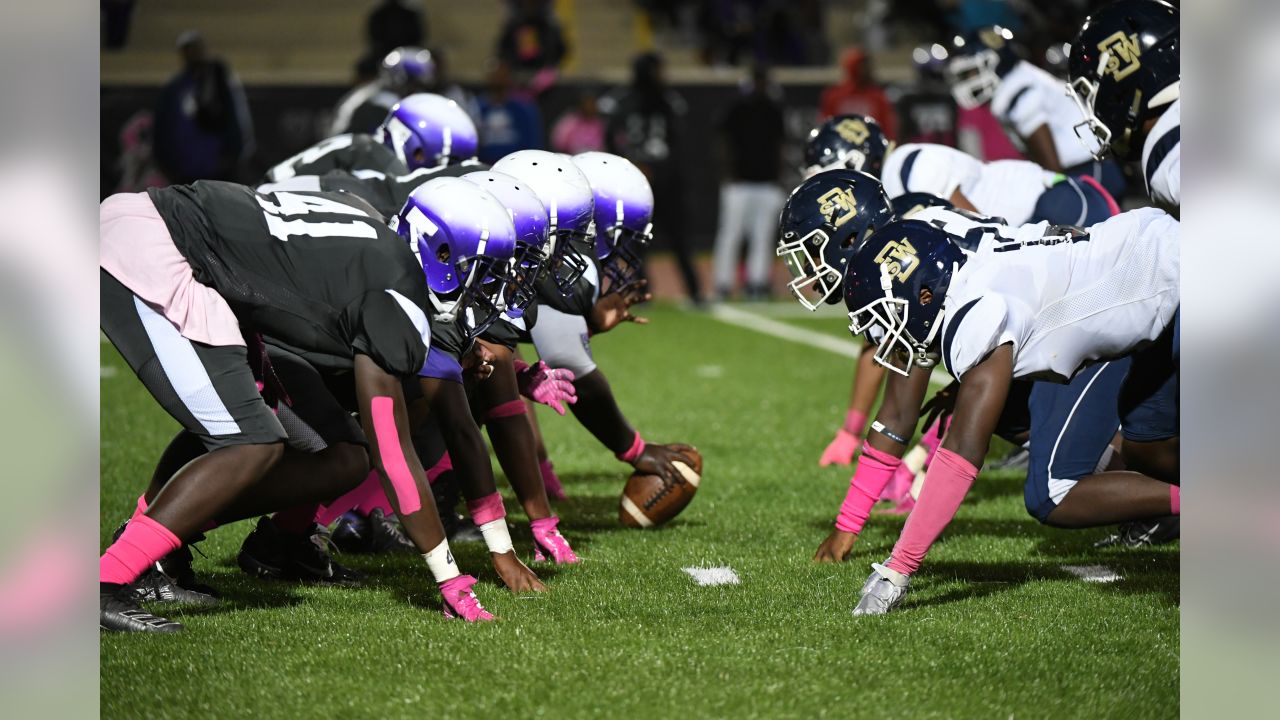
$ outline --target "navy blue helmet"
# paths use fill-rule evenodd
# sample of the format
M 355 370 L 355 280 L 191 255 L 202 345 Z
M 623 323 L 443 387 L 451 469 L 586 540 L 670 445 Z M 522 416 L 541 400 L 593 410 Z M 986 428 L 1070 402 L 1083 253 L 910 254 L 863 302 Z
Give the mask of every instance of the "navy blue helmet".
M 822 303 L 838 303 L 840 284 L 849 258 L 873 232 L 893 219 L 892 208 L 880 182 L 869 174 L 847 169 L 837 169 L 819 173 L 801 183 L 788 198 L 780 216 L 777 255 L 783 258 L 794 279 L 787 286 L 805 308 L 816 310 Z
M 976 29 L 963 35 L 956 35 L 952 40 L 950 54 L 945 73 L 954 98 L 962 108 L 973 109 L 990 102 L 1002 78 L 1014 68 L 1021 58 L 1015 47 L 1012 32 L 1004 27 L 994 25 Z
M 932 367 L 938 361 L 934 343 L 944 319 L 943 304 L 953 275 L 966 262 L 966 256 L 945 231 L 922 221 L 901 220 L 880 228 L 852 257 L 845 270 L 845 300 L 851 322 L 848 330 L 878 345 L 874 359 L 882 365 L 902 375 L 908 375 L 913 367 Z
M 869 116 L 853 114 L 834 116 L 811 131 L 806 142 L 804 175 L 808 177 L 824 170 L 843 168 L 865 172 L 876 177 L 880 176 L 884 159 L 893 145 L 877 122 Z
M 1133 159 L 1140 156 L 1142 145 L 1135 136 L 1147 121 L 1159 115 L 1167 105 L 1178 99 L 1180 76 L 1179 11 L 1159 0 L 1120 0 L 1098 10 L 1087 19 L 1072 44 L 1069 59 L 1069 92 L 1087 118 L 1076 128 L 1079 134 L 1083 128 L 1097 138 L 1099 159 L 1109 148 L 1121 159 Z

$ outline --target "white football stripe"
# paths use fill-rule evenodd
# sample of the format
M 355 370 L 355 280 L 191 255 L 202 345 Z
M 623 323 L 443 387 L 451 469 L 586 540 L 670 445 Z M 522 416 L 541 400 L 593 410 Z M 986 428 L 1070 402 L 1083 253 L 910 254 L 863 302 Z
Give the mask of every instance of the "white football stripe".
M 628 497 L 624 495 L 621 499 L 621 503 L 622 507 L 640 526 L 645 528 L 654 526 L 653 524 L 634 502 Z
M 678 470 L 686 481 L 695 488 L 698 488 L 700 481 L 700 476 L 690 467 L 685 462 L 678 461 L 672 461 L 672 465 Z
M 1062 569 L 1079 578 L 1087 582 L 1102 583 L 1110 583 L 1123 579 L 1122 576 L 1109 568 L 1099 565 L 1063 565 Z
M 683 568 L 684 572 L 690 575 L 699 586 L 711 586 L 734 585 L 740 584 L 740 578 L 730 566 L 719 566 L 707 568 L 689 567 Z

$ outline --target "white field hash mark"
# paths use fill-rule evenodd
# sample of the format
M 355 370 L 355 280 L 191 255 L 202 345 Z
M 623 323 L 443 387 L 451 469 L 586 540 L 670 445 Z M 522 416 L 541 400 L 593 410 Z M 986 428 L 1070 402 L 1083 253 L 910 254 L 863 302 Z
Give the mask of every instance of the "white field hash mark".
M 684 572 L 690 575 L 699 586 L 740 585 L 740 579 L 734 570 L 727 566 L 706 568 L 689 567 L 683 568 Z
M 1063 565 L 1062 569 L 1074 575 L 1085 582 L 1102 583 L 1110 583 L 1123 579 L 1122 576 L 1109 568 L 1099 565 Z

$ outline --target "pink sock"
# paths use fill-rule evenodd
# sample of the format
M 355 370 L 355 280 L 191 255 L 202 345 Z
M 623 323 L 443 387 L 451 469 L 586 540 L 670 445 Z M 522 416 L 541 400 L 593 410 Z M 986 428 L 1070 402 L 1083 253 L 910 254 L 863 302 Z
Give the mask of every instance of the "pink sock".
M 315 515 L 319 506 L 312 504 L 293 507 L 275 513 L 272 517 L 273 522 L 279 530 L 288 534 L 295 535 L 310 534 L 313 528 Z
M 849 409 L 844 422 L 843 429 L 856 437 L 861 437 L 867 420 L 867 414 L 859 410 Z
M 925 465 L 926 469 L 930 465 L 940 446 L 943 437 L 950 422 L 949 415 L 946 419 L 940 418 L 933 423 L 926 431 L 921 439 L 920 444 L 926 447 L 929 452 L 925 460 Z
M 446 451 L 437 462 L 432 467 L 427 469 L 426 472 L 429 484 L 434 485 L 441 475 L 453 470 L 450 455 Z
M 1176 515 L 1180 515 L 1180 486 L 1175 485 L 1171 485 L 1170 488 L 1171 514 Z
M 467 500 L 466 505 L 474 523 L 478 526 L 505 517 L 505 510 L 501 496 L 497 492 L 476 500 Z
M 554 499 L 564 499 L 564 488 L 554 470 L 552 463 L 548 458 L 539 462 L 540 473 L 548 496 Z
M 181 541 L 164 526 L 145 515 L 141 515 L 127 524 L 123 533 L 100 558 L 100 582 L 106 583 L 127 584 L 137 579 L 150 565 L 182 545 Z
M 849 488 L 841 507 L 836 522 L 836 528 L 844 532 L 859 533 L 868 517 L 872 508 L 900 465 L 902 460 L 868 445 L 864 445 L 863 450 Z
M 145 514 L 148 507 L 148 504 L 146 500 L 145 494 L 138 497 L 135 511 L 131 517 L 131 520 L 135 519 Z
M 955 515 L 978 473 L 978 469 L 958 454 L 946 449 L 939 449 L 936 461 L 930 468 L 915 507 L 909 516 L 886 566 L 907 576 L 917 570 L 930 548 Z
M 326 527 L 343 514 L 358 507 L 370 496 L 376 491 L 381 493 L 381 484 L 378 472 L 374 470 L 355 488 L 338 498 L 328 505 L 321 507 L 314 517 L 315 522 Z

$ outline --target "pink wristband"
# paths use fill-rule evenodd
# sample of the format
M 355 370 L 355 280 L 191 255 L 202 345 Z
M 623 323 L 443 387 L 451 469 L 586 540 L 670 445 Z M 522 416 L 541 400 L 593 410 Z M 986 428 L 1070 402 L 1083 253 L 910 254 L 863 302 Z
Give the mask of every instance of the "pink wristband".
M 531 367 L 528 363 L 522 360 L 518 359 L 514 359 L 513 362 L 515 372 L 519 373 L 524 371 Z
M 505 517 L 505 510 L 501 496 L 497 492 L 476 500 L 468 500 L 466 505 L 474 523 L 479 526 Z
M 616 454 L 615 457 L 619 460 L 632 465 L 640 456 L 644 452 L 645 444 L 639 432 L 635 430 L 635 435 L 632 443 L 629 449 L 622 453 Z
M 842 532 L 859 533 L 863 527 L 874 505 L 902 462 L 901 459 L 873 447 L 868 444 L 864 444 L 861 457 L 847 493 L 836 520 L 836 528 Z

